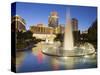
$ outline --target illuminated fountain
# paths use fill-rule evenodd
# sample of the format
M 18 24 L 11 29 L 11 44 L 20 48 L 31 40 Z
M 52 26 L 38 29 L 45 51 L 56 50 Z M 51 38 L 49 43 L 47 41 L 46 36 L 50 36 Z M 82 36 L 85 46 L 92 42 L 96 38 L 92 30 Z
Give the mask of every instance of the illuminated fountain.
M 62 46 L 55 42 L 53 45 L 49 46 L 48 46 L 42 50 L 43 53 L 49 55 L 57 56 L 68 57 L 84 56 L 91 55 L 89 54 L 94 54 L 95 53 L 95 49 L 94 49 L 93 45 L 87 42 L 83 43 L 85 44 L 80 44 L 80 46 L 74 46 L 74 39 L 73 41 L 74 37 L 73 39 L 72 27 L 70 17 L 70 12 L 68 12 L 67 17 L 67 23 L 65 28 L 64 39 L 63 46 Z
M 70 17 L 70 13 L 68 13 L 67 19 L 67 23 L 65 28 L 64 41 L 64 45 L 63 49 L 66 50 L 73 50 L 74 44 L 72 43 L 74 43 L 73 39 L 72 28 Z

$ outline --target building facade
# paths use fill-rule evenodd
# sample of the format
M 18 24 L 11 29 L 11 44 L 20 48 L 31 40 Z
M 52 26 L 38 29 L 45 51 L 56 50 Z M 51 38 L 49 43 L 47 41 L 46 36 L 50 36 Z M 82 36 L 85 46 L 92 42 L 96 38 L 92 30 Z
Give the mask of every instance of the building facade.
M 26 26 L 25 20 L 21 17 L 17 15 L 16 15 L 12 17 L 11 20 L 11 27 L 12 31 L 13 29 L 17 31 L 17 32 L 21 32 L 22 30 L 22 32 L 26 31 L 25 24 Z
M 45 25 L 41 24 L 37 24 L 37 26 L 32 26 L 30 27 L 30 31 L 37 34 L 52 34 L 54 30 L 53 29 L 52 27 L 46 27 Z
M 78 20 L 76 18 L 72 18 L 72 27 L 73 31 L 78 31 Z
M 78 30 L 78 20 L 76 18 L 72 18 L 72 27 L 74 40 L 74 44 L 75 46 L 79 43 L 80 39 L 80 30 Z
M 55 28 L 54 29 L 54 33 L 56 34 L 60 34 L 64 33 L 64 28 L 65 30 L 64 25 L 60 25 Z
M 48 20 L 48 26 L 50 27 L 54 27 L 54 28 L 58 26 L 58 13 L 56 12 L 51 12 L 51 13 Z
M 41 24 L 37 24 L 37 26 L 32 26 L 31 25 L 30 30 L 33 34 L 32 36 L 37 38 L 38 39 L 45 40 L 46 43 L 50 43 L 50 44 L 54 43 L 54 39 L 56 36 L 57 35 L 53 34 L 54 32 L 54 28 L 45 26 L 46 25 Z

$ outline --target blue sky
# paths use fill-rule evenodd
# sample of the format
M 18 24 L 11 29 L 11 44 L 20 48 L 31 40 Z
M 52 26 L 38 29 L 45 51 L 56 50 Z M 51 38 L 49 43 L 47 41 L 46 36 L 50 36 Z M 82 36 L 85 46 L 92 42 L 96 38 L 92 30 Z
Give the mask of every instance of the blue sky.
M 69 8 L 70 8 L 70 12 L 71 18 L 75 18 L 78 19 L 78 24 L 79 30 L 83 31 L 84 30 L 88 29 L 88 28 L 93 22 L 97 17 L 97 8 L 95 7 L 89 7 L 83 6 L 85 7 L 81 6 L 73 6 L 69 5 L 71 6 L 67 5 L 69 6 L 65 5 L 61 5 L 47 4 L 27 3 L 17 2 L 16 7 L 16 14 L 20 16 L 25 19 L 26 23 L 26 27 L 28 30 L 31 25 L 35 25 L 39 23 L 42 23 L 46 25 L 48 24 L 48 18 L 50 14 L 50 12 L 55 11 L 58 13 L 59 17 L 59 24 L 64 24 L 65 26 L 66 22 L 66 16 L 68 9 Z M 15 15 L 14 10 L 13 8 L 12 12 L 12 16 Z

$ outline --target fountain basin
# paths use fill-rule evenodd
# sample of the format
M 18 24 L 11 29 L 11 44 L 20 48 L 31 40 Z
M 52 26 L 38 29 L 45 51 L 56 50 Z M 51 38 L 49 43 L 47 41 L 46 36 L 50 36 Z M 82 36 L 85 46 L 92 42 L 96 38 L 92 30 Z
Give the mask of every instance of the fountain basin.
M 77 46 L 72 49 L 74 50 L 64 50 L 63 47 L 59 47 L 51 46 L 44 49 L 42 51 L 44 54 L 53 56 L 66 57 L 77 57 L 82 56 L 91 55 L 95 53 L 95 50 L 93 46 L 89 43 L 85 43 L 84 45 L 80 45 L 78 48 Z

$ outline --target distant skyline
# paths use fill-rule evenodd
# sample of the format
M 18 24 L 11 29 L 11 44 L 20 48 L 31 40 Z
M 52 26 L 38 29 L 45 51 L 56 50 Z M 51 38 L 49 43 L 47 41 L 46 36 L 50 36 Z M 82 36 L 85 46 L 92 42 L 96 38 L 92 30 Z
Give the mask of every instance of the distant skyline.
M 89 28 L 93 22 L 97 19 L 97 8 L 95 7 L 79 6 L 65 5 L 49 4 L 32 3 L 18 2 L 17 2 L 16 7 L 16 14 L 22 17 L 24 20 L 25 18 L 26 24 L 26 29 L 29 29 L 30 26 L 35 25 L 39 23 L 44 23 L 42 24 L 48 25 L 48 19 L 50 15 L 51 12 L 56 11 L 58 13 L 59 19 L 59 24 L 64 24 L 65 26 L 66 22 L 66 15 L 69 7 L 70 9 L 70 14 L 71 18 L 75 18 L 78 19 L 78 29 L 82 31 L 83 31 Z M 15 9 L 12 9 L 12 15 L 13 17 L 15 14 L 13 11 L 15 11 Z

